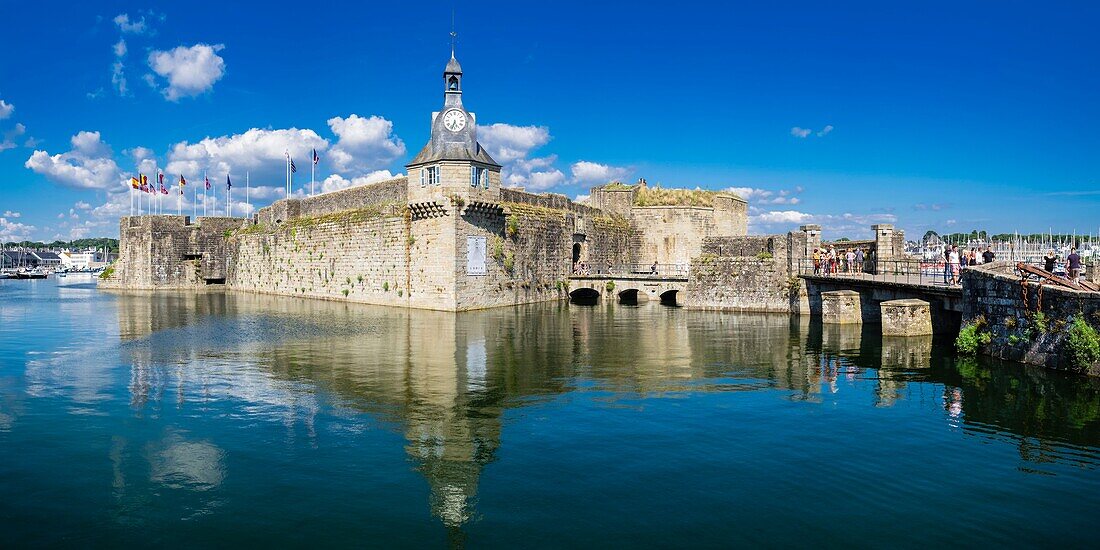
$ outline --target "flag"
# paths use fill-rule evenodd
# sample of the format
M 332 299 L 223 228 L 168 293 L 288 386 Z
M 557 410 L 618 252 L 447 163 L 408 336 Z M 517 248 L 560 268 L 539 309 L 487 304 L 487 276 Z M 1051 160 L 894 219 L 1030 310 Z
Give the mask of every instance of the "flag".
M 135 177 L 131 177 L 131 185 L 133 189 L 140 189 L 140 181 L 139 179 Z
M 179 184 L 182 186 L 186 185 L 186 181 L 183 175 L 181 174 L 180 173 Z
M 161 193 L 164 195 L 170 194 L 167 188 L 162 183 L 161 186 Z
M 296 173 L 296 167 L 294 162 L 293 159 L 290 159 L 290 165 L 291 173 Z
M 147 177 L 143 174 L 140 175 L 141 186 L 141 190 L 148 193 L 149 189 Z
M 205 189 L 208 190 L 210 189 L 210 183 L 208 177 L 206 177 L 204 176 L 205 185 Z
M 164 175 L 162 172 L 158 172 L 158 182 L 163 188 L 164 179 Z
M 315 149 L 313 149 L 313 164 L 316 165 L 319 163 L 319 157 Z
M 230 176 L 231 175 L 227 174 L 226 179 L 227 190 L 231 189 L 232 186 Z

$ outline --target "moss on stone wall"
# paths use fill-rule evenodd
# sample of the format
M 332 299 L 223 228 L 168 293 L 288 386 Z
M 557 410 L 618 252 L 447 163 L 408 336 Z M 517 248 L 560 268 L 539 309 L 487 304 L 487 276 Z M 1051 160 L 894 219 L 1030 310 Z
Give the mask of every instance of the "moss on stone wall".
M 571 212 L 564 210 L 556 209 L 522 203 L 510 202 L 505 202 L 501 204 L 510 211 L 511 215 L 539 219 L 563 219 Z
M 634 206 L 689 206 L 714 207 L 714 197 L 721 195 L 734 196 L 733 194 L 700 189 L 666 189 L 659 186 L 640 186 L 634 196 Z

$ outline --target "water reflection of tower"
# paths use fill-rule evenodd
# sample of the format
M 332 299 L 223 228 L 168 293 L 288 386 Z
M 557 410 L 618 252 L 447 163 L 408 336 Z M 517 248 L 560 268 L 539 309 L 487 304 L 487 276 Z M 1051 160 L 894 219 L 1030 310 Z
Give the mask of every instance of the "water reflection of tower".
M 407 451 L 429 483 L 431 511 L 457 536 L 462 536 L 458 529 L 473 517 L 478 485 L 482 469 L 489 462 L 500 443 L 501 421 L 500 396 L 488 391 L 488 352 L 486 348 L 485 323 L 477 322 L 458 324 L 458 320 L 469 316 L 429 315 L 411 316 L 409 326 L 406 426 Z

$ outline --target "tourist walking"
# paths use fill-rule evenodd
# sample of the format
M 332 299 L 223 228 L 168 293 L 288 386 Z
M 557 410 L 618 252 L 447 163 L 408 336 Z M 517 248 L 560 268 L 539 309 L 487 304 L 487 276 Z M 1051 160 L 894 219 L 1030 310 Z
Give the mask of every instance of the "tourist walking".
M 1075 283 L 1079 283 L 1082 265 L 1081 258 L 1076 248 L 1072 248 L 1070 253 L 1066 260 L 1067 268 L 1067 278 Z
M 951 263 L 950 259 L 952 246 L 948 245 L 945 245 L 944 252 L 944 263 L 943 280 L 944 284 L 949 284 L 951 279 Z
M 845 273 L 852 273 L 855 262 L 855 254 L 853 250 L 849 249 L 845 255 Z
M 951 285 L 959 285 L 960 265 L 960 255 L 957 246 L 952 246 L 948 258 L 948 265 L 950 266 L 951 278 Z
M 862 248 L 857 248 L 855 252 L 855 256 L 856 270 L 859 273 L 863 273 L 865 270 L 864 266 L 865 262 L 865 255 Z

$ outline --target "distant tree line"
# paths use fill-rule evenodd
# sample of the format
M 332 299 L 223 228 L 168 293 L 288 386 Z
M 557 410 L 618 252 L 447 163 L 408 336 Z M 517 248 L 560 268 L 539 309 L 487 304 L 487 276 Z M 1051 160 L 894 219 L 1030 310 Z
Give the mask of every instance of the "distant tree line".
M 10 242 L 4 243 L 7 248 L 57 249 L 61 248 L 78 249 L 94 248 L 101 249 L 105 247 L 112 252 L 118 252 L 119 248 L 119 240 L 112 238 L 85 238 L 68 241 L 64 241 L 58 240 L 48 243 L 34 241 Z
M 1079 241 L 1088 235 L 1059 234 L 1037 233 L 1025 234 L 1003 233 L 990 235 L 984 231 L 974 230 L 968 233 L 960 232 L 940 235 L 936 232 L 930 230 L 925 233 L 923 238 L 925 241 L 934 236 L 938 237 L 944 242 L 951 244 L 963 244 L 969 241 L 1011 241 L 1017 238 L 1029 241 L 1046 241 L 1052 238 L 1056 241 L 1067 242 L 1075 238 Z

